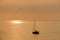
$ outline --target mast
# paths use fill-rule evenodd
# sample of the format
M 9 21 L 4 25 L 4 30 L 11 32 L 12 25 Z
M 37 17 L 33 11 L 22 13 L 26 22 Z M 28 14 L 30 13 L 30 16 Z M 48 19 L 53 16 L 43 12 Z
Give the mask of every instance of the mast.
M 33 27 L 35 32 L 36 30 L 36 20 L 34 18 L 34 26 Z

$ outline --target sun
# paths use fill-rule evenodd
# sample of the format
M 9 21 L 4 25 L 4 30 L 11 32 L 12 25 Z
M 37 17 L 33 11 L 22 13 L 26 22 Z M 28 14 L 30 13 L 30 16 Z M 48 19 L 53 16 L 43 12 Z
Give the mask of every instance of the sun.
M 23 22 L 19 20 L 18 20 L 11 20 L 10 22 L 14 24 L 19 24 Z

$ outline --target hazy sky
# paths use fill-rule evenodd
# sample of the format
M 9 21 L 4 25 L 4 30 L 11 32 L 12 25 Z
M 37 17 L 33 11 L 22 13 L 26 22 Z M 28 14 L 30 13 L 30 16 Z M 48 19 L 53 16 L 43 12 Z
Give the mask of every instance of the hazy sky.
M 32 34 L 33 28 L 33 20 L 36 19 L 37 20 L 36 27 L 36 29 L 41 33 L 37 36 L 37 40 L 60 40 L 60 1 L 58 0 L 0 0 L 0 40 L 33 40 L 34 39 L 34 35 Z M 11 20 L 24 20 L 22 22 L 24 23 L 21 24 L 13 24 L 9 22 L 7 22 Z

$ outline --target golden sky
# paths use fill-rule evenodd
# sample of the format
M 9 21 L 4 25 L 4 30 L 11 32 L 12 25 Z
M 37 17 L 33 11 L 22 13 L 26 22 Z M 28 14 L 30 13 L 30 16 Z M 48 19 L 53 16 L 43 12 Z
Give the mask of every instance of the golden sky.
M 58 0 L 0 0 L 0 39 L 3 40 L 33 40 L 34 36 L 33 38 L 34 35 L 32 34 L 33 28 L 33 20 L 36 19 L 37 20 L 36 27 L 37 25 L 37 30 L 41 33 L 36 37 L 38 37 L 37 40 L 60 40 L 60 1 Z M 9 20 L 24 20 L 22 22 L 24 23 L 21 24 L 13 24 L 7 21 L 11 21 Z

